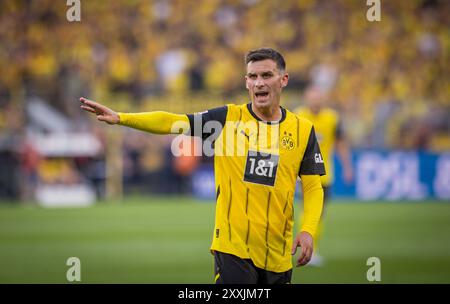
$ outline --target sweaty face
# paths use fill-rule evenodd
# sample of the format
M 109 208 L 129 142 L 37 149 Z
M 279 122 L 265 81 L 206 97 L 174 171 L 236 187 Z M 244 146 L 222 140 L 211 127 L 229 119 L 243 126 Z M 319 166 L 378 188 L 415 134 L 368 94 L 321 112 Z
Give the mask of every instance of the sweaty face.
M 280 96 L 283 87 L 287 85 L 288 79 L 288 75 L 277 68 L 276 62 L 270 59 L 260 60 L 262 61 L 249 62 L 247 66 L 247 73 L 245 77 L 246 81 L 246 88 L 248 89 L 252 103 L 258 108 L 268 108 L 275 104 L 279 105 Z

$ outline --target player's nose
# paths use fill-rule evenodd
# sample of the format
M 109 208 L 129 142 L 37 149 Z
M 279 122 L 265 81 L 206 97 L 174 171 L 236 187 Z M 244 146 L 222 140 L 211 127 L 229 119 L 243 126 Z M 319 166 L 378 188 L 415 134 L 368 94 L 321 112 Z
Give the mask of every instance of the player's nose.
M 260 77 L 258 77 L 255 82 L 255 84 L 254 82 L 255 87 L 259 88 L 264 86 L 265 84 L 264 80 Z

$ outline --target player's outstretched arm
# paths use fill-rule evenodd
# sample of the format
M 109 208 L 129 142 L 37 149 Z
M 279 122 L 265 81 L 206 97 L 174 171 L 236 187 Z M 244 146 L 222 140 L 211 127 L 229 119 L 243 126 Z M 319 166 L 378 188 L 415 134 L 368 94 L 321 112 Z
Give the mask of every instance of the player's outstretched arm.
M 82 103 L 81 108 L 86 111 L 92 113 L 96 115 L 98 120 L 101 121 L 105 122 L 109 124 L 117 124 L 121 121 L 120 120 L 119 114 L 107 107 L 101 104 L 85 98 L 83 97 L 82 97 L 78 100 Z
M 80 102 L 82 103 L 81 108 L 89 112 L 96 114 L 99 121 L 103 121 L 109 124 L 118 124 L 156 134 L 180 134 L 182 133 L 187 134 L 190 129 L 189 119 L 187 115 L 181 114 L 176 114 L 160 111 L 137 113 L 124 113 L 116 112 L 96 102 L 84 98 L 80 98 Z

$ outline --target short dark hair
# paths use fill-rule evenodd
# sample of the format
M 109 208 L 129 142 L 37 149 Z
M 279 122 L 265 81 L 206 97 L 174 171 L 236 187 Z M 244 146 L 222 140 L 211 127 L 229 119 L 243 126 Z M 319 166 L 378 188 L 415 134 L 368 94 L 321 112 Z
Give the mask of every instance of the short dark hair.
M 271 48 L 259 48 L 250 51 L 246 54 L 245 59 L 245 63 L 246 65 L 251 62 L 260 61 L 268 59 L 270 59 L 276 62 L 277 66 L 278 69 L 284 71 L 286 68 L 286 64 L 284 59 L 282 55 L 277 51 Z

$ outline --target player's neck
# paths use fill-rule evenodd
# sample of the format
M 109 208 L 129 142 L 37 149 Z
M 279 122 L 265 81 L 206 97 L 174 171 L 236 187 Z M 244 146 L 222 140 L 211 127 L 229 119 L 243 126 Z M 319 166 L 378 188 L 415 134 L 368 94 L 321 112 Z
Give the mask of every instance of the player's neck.
M 252 111 L 263 121 L 277 121 L 281 120 L 282 116 L 281 108 L 280 108 L 279 104 L 274 104 L 273 106 L 266 108 L 260 108 L 256 107 L 252 102 L 251 108 L 252 106 Z

